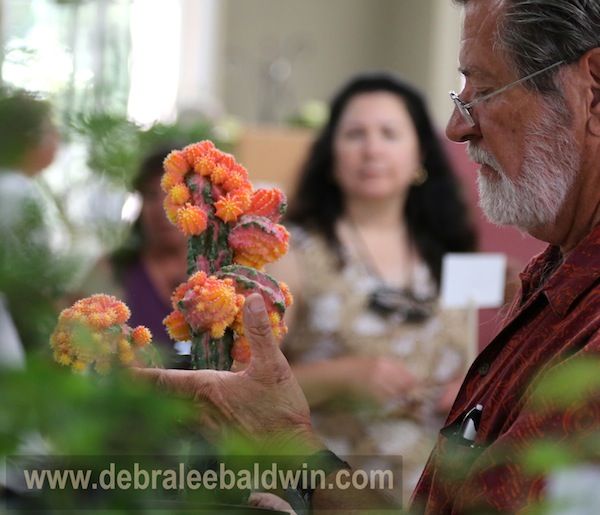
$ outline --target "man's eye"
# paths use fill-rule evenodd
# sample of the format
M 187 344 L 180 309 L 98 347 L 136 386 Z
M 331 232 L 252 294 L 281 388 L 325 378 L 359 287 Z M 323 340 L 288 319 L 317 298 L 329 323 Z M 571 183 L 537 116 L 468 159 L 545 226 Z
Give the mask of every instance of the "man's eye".
M 474 93 L 473 98 L 474 100 L 482 98 L 486 96 L 493 91 L 489 89 L 482 89 L 484 90 L 479 90 Z

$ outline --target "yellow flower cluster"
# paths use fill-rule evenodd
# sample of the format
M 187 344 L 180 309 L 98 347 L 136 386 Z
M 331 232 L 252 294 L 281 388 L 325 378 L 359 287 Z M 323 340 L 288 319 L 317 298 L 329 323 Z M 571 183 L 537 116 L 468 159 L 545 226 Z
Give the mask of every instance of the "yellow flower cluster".
M 118 301 L 115 297 L 103 294 L 98 294 L 78 301 L 71 307 L 64 310 L 60 314 L 57 326 L 51 336 L 50 343 L 54 352 L 54 359 L 62 365 L 70 366 L 76 371 L 83 371 L 92 366 L 99 373 L 107 373 L 117 364 L 127 365 L 135 363 L 141 356 L 141 349 L 146 348 L 150 345 L 152 338 L 150 331 L 144 325 L 132 329 L 126 323 L 130 316 L 129 308 L 122 302 Z

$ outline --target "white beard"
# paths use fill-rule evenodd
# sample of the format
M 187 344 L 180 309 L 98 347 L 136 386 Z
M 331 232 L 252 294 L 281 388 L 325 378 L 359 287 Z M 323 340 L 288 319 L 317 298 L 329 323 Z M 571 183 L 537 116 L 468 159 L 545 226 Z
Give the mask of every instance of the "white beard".
M 580 160 L 574 139 L 570 129 L 570 120 L 568 114 L 549 107 L 540 122 L 527 128 L 528 135 L 520 175 L 514 180 L 509 179 L 493 155 L 480 149 L 470 142 L 467 150 L 470 158 L 478 163 L 490 166 L 498 174 L 495 178 L 478 173 L 479 204 L 489 220 L 497 225 L 512 225 L 525 232 L 556 220 L 577 174 Z

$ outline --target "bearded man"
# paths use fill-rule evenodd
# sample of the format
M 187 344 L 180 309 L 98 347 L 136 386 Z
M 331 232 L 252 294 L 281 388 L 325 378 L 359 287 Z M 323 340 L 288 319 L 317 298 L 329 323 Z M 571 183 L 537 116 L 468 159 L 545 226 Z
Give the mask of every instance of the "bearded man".
M 492 222 L 515 226 L 550 245 L 541 255 L 534 257 L 521 274 L 522 283 L 501 330 L 477 358 L 466 377 L 412 499 L 410 513 L 444 514 L 520 513 L 536 508 L 547 498 L 549 474 L 544 465 L 532 466 L 525 456 L 541 446 L 568 453 L 569 461 L 595 462 L 600 454 L 600 383 L 597 372 L 600 361 L 600 104 L 600 0 L 460 0 L 464 13 L 459 62 L 466 83 L 460 95 L 450 92 L 456 107 L 446 128 L 449 139 L 467 144 L 469 154 L 480 166 L 478 177 L 481 205 Z M 249 296 L 245 310 L 246 333 L 252 345 L 253 358 L 250 367 L 241 373 L 162 371 L 141 372 L 173 391 L 194 396 L 202 405 L 205 420 L 225 425 L 263 442 L 283 441 L 301 444 L 304 451 L 328 460 L 331 472 L 346 466 L 327 453 L 312 430 L 307 404 L 272 336 L 263 304 L 258 296 Z M 313 511 L 391 507 L 384 498 L 357 490 L 329 487 L 303 492 L 312 499 Z M 567 389 L 567 397 L 556 395 Z

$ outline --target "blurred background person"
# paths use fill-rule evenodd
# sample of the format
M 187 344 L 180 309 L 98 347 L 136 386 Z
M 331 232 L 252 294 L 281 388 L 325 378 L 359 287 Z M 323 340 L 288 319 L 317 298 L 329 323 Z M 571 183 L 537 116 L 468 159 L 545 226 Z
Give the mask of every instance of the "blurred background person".
M 317 430 L 334 452 L 351 457 L 356 467 L 398 469 L 400 457 L 403 461 L 402 496 L 407 502 L 472 356 L 476 342 L 476 331 L 466 310 L 442 310 L 437 303 L 443 255 L 449 252 L 470 252 L 476 249 L 476 235 L 456 178 L 431 123 L 423 97 L 412 87 L 387 72 L 355 75 L 337 94 L 330 105 L 330 119 L 315 140 L 302 169 L 284 221 L 291 233 L 289 253 L 268 268 L 272 275 L 288 284 L 295 300 L 285 317 L 290 330 L 281 345 L 310 403 Z M 373 457 L 361 462 L 355 460 L 355 454 Z M 395 474 L 396 486 L 402 476 Z
M 52 237 L 43 196 L 35 178 L 53 162 L 60 144 L 60 135 L 53 117 L 52 106 L 49 101 L 39 98 L 35 93 L 19 89 L 3 88 L 0 92 L 0 289 L 5 307 L 13 320 L 21 343 L 27 352 L 48 348 L 48 338 L 55 325 L 58 312 L 58 302 L 66 290 L 72 269 L 67 259 L 52 248 Z
M 186 358 L 179 355 L 162 322 L 171 311 L 171 295 L 176 286 L 187 280 L 187 238 L 167 219 L 163 205 L 165 195 L 160 185 L 163 172 L 163 161 L 170 151 L 181 146 L 165 144 L 146 155 L 142 160 L 132 187 L 141 195 L 141 210 L 124 243 L 110 255 L 101 259 L 83 282 L 77 295 L 82 297 L 97 293 L 112 294 L 126 303 L 131 311 L 130 326 L 145 325 L 152 333 L 154 342 L 161 352 L 163 365 L 167 367 L 187 366 Z
M 25 356 L 24 349 L 8 308 L 3 294 L 0 294 L 0 367 L 22 367 L 25 363 Z

